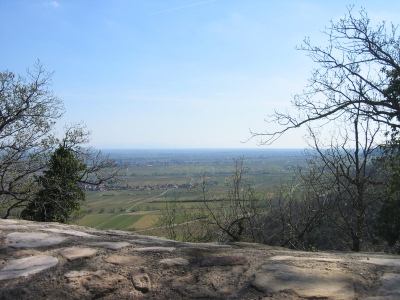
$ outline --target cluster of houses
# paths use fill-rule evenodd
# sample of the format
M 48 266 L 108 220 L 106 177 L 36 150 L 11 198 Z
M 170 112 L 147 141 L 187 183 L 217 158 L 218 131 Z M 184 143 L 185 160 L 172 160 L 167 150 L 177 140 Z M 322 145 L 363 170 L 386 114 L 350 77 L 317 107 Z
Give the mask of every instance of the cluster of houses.
M 140 186 L 131 186 L 127 184 L 126 186 L 119 186 L 102 184 L 97 186 L 89 185 L 84 185 L 83 187 L 84 191 L 95 191 L 118 190 L 153 190 L 168 189 L 187 188 L 185 189 L 191 188 L 195 188 L 201 185 L 199 184 L 201 183 L 183 184 L 171 184 L 170 183 L 166 184 L 146 185 Z M 218 181 L 212 181 L 208 182 L 203 183 L 207 186 L 218 185 Z
M 92 185 L 86 184 L 82 185 L 82 189 L 85 191 L 105 191 L 109 189 L 107 185 L 103 183 L 104 184 L 96 185 Z
M 286 165 L 282 171 L 292 171 L 301 170 L 299 169 L 303 170 L 307 170 L 310 168 L 306 165 Z
M 149 160 L 141 161 L 137 161 L 139 160 L 133 161 L 120 161 L 120 163 L 129 166 L 161 166 L 180 165 L 199 165 L 202 163 L 198 162 L 188 161 L 177 159 L 170 159 L 172 160 L 161 161 L 155 160 L 157 161 L 147 161 Z

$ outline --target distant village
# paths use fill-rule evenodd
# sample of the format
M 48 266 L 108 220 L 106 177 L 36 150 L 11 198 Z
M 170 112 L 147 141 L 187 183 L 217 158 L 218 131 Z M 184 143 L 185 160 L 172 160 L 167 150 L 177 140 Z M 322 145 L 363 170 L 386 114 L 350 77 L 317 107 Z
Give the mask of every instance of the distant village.
M 130 161 L 132 160 L 124 161 L 126 160 L 121 160 L 117 161 L 122 165 L 123 164 L 127 166 L 150 166 L 148 167 L 157 166 L 161 166 L 182 165 L 202 165 L 203 163 L 195 161 L 189 161 L 177 159 L 174 159 L 170 160 L 166 160 L 162 161 L 156 160 L 157 161 L 139 160 Z
M 92 185 L 86 184 L 81 187 L 86 191 L 100 191 L 123 190 L 148 191 L 153 190 L 180 189 L 186 189 L 199 187 L 201 183 L 196 183 L 170 184 L 172 183 L 165 184 L 143 185 L 144 186 L 126 184 L 126 185 L 117 184 L 119 183 L 114 180 L 109 181 L 109 182 L 98 185 Z M 160 166 L 183 165 L 203 165 L 203 162 L 182 160 L 183 159 L 161 160 L 155 160 L 151 161 L 143 159 L 144 160 L 119 160 L 118 163 L 125 166 L 130 167 L 153 167 Z M 308 169 L 308 166 L 304 165 L 286 165 L 281 171 L 293 171 L 301 169 L 304 170 Z M 218 185 L 218 181 L 210 181 L 205 183 L 206 186 L 213 186 Z M 213 162 L 207 164 L 221 164 L 221 161 L 215 161 Z M 138 176 L 134 173 L 127 176 Z M 264 175 L 269 172 L 263 171 Z
M 121 190 L 126 190 L 147 191 L 154 190 L 186 188 L 186 189 L 191 188 L 195 188 L 200 186 L 200 183 L 195 183 L 191 184 L 159 184 L 153 185 L 135 186 L 131 186 L 127 184 L 126 186 L 119 186 L 107 184 L 93 185 L 87 185 L 89 184 L 83 185 L 84 192 L 85 191 L 98 191 Z M 207 186 L 213 186 L 218 185 L 218 181 L 212 181 L 203 183 Z

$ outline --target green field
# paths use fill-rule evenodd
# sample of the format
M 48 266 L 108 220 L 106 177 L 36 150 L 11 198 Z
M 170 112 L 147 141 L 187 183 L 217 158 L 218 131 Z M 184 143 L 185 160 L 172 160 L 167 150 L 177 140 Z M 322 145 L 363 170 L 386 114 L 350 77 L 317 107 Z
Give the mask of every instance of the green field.
M 261 192 L 273 186 L 293 179 L 294 169 L 305 164 L 306 159 L 299 151 L 257 150 L 225 150 L 187 151 L 182 150 L 159 152 L 142 150 L 138 152 L 120 151 L 111 152 L 116 160 L 122 164 L 126 164 L 119 179 L 109 184 L 102 190 L 94 190 L 86 191 L 86 200 L 83 206 L 86 215 L 75 224 L 102 229 L 144 230 L 154 227 L 158 216 L 165 205 L 165 201 L 170 201 L 178 198 L 186 208 L 194 208 L 201 199 L 194 186 L 200 183 L 204 175 L 206 182 L 212 182 L 211 186 L 207 186 L 208 192 L 216 198 L 223 198 L 229 188 L 226 183 L 233 171 L 234 162 L 233 158 L 245 157 L 245 166 L 251 168 L 245 177 L 248 182 L 252 184 L 257 192 Z

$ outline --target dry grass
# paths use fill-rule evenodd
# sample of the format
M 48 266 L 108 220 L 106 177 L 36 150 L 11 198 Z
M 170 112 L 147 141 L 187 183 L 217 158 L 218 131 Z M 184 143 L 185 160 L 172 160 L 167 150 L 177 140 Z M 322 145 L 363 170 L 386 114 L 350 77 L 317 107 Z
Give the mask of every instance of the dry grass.
M 128 227 L 129 228 L 142 229 L 146 229 L 151 227 L 156 223 L 158 219 L 158 215 L 147 215 L 143 217 L 140 220 Z

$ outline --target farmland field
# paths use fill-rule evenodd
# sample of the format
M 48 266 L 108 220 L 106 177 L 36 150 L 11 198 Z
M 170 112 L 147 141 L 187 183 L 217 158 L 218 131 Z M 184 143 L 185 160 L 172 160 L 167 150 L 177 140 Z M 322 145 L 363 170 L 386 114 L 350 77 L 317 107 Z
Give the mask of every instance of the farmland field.
M 273 186 L 292 179 L 296 168 L 306 165 L 306 159 L 301 150 L 257 149 L 246 150 L 230 149 L 216 150 L 181 149 L 177 150 L 114 150 L 106 151 L 121 164 L 125 166 L 117 180 L 108 183 L 104 186 L 93 188 L 87 187 L 86 194 L 86 200 L 83 206 L 85 213 L 84 217 L 76 221 L 76 224 L 101 229 L 145 230 L 153 228 L 156 224 L 157 220 L 166 201 L 178 199 L 185 208 L 194 208 L 201 198 L 196 192 L 203 176 L 208 184 L 207 188 L 212 195 L 222 198 L 229 188 L 226 183 L 233 171 L 234 160 L 244 156 L 244 165 L 250 169 L 245 177 L 257 192 L 261 192 Z

